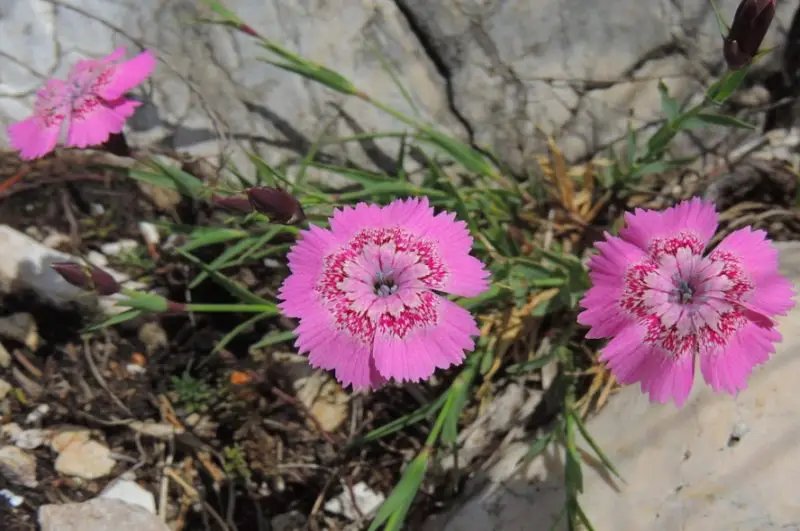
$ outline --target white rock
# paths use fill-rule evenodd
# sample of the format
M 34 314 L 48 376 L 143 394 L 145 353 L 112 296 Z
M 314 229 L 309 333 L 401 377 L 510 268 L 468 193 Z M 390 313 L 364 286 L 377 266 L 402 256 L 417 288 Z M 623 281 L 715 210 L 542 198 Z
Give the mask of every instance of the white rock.
M 84 443 L 90 439 L 90 430 L 68 430 L 57 433 L 52 438 L 50 444 L 51 448 L 57 453 L 61 453 L 69 446 L 74 443 L 76 444 L 80 444 Z
M 103 254 L 109 256 L 118 256 L 126 252 L 128 252 L 138 247 L 139 243 L 132 239 L 123 239 L 118 241 L 101 244 L 100 249 Z
M 0 492 L 0 496 L 6 499 L 8 505 L 14 508 L 19 507 L 24 501 L 24 497 L 18 495 L 7 489 L 2 489 Z
M 0 400 L 4 399 L 11 391 L 13 388 L 13 386 L 5 380 L 1 379 L 0 380 Z
M 325 503 L 324 508 L 327 512 L 334 514 L 341 515 L 346 518 L 353 521 L 359 520 L 359 513 L 367 519 L 375 512 L 385 499 L 384 495 L 376 492 L 371 489 L 363 482 L 359 482 L 353 486 L 352 495 L 349 489 L 345 489 L 341 494 L 329 500 Z
M 154 495 L 134 481 L 127 479 L 120 479 L 109 484 L 101 493 L 98 497 L 106 499 L 116 499 L 133 505 L 137 505 L 142 507 L 151 513 L 156 515 L 156 507 Z
M 160 233 L 155 225 L 149 222 L 141 221 L 138 225 L 141 234 L 145 242 L 149 245 L 157 246 L 160 242 Z
M 114 499 L 95 498 L 87 502 L 58 505 L 44 505 L 39 508 L 38 520 L 42 531 L 170 531 L 169 527 L 156 516 L 141 507 Z
M 11 355 L 2 343 L 0 341 L 0 368 L 8 368 L 11 364 Z
M 52 232 L 42 240 L 42 244 L 48 247 L 53 248 L 57 248 L 63 245 L 67 245 L 72 243 L 71 236 L 58 232 Z
M 329 432 L 335 430 L 346 420 L 349 409 L 348 405 L 349 395 L 343 391 L 340 385 L 327 373 L 317 370 L 308 377 L 297 380 L 294 385 L 297 390 L 296 395 L 319 423 L 322 429 Z
M 35 457 L 20 449 L 15 446 L 5 446 L 0 449 L 0 473 L 10 482 L 31 488 L 35 487 L 39 484 L 36 478 L 36 461 Z
M 34 351 L 38 349 L 40 342 L 37 325 L 32 314 L 26 313 L 17 313 L 0 318 L 0 333 L 3 337 L 21 342 L 27 347 Z
M 40 422 L 50 411 L 50 406 L 47 404 L 40 404 L 31 412 L 26 416 L 25 421 L 26 424 L 36 424 Z
M 104 477 L 110 474 L 116 463 L 108 447 L 94 440 L 83 441 L 77 440 L 65 447 L 59 455 L 55 462 L 55 470 L 62 474 L 90 480 Z
M 104 268 L 108 267 L 108 259 L 105 255 L 100 252 L 95 250 L 90 250 L 86 255 L 86 260 L 91 264 L 97 267 Z
M 31 450 L 35 449 L 49 441 L 52 435 L 52 431 L 50 430 L 34 428 L 21 431 L 16 436 L 12 438 L 13 443 L 19 448 L 26 450 Z
M 122 296 L 97 297 L 68 283 L 50 267 L 53 263 L 66 261 L 79 262 L 78 258 L 42 245 L 34 239 L 6 225 L 0 225 L 0 283 L 0 290 L 7 291 L 14 289 L 30 289 L 44 300 L 56 306 L 62 307 L 70 303 L 77 303 L 90 309 L 98 307 L 107 314 L 115 314 L 125 310 L 113 304 Z M 128 280 L 127 276 L 111 269 L 105 268 L 120 283 Z M 126 282 L 125 286 L 134 289 L 145 288 L 141 283 Z
M 14 422 L 13 422 L 0 426 L 0 435 L 3 435 L 0 439 L 8 441 L 13 441 L 23 430 L 20 425 Z

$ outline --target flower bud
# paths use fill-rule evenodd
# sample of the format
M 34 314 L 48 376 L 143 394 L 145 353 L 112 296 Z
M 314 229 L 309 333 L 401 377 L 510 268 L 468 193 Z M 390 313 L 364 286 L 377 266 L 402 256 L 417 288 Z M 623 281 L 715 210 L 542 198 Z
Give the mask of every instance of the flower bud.
M 733 70 L 739 69 L 750 63 L 756 55 L 775 14 L 775 0 L 742 0 L 738 7 L 733 19 L 728 35 L 724 38 L 723 49 L 723 54 L 728 67 Z
M 130 157 L 132 153 L 130 148 L 123 133 L 112 133 L 106 141 L 102 144 L 102 148 L 106 151 L 114 155 L 121 157 Z
M 267 216 L 271 221 L 283 224 L 294 224 L 303 221 L 306 217 L 299 201 L 293 196 L 284 190 L 279 188 L 267 187 L 254 187 L 247 190 L 247 194 L 252 207 L 257 211 Z
M 241 196 L 216 196 L 216 195 L 211 198 L 213 203 L 225 209 L 242 213 L 248 213 L 252 212 L 253 208 L 248 198 Z
M 117 281 L 107 272 L 93 265 L 84 265 L 73 262 L 58 262 L 50 266 L 66 281 L 70 284 L 79 288 L 89 291 L 93 291 L 100 295 L 105 296 L 120 293 L 121 287 Z
M 237 27 L 238 30 L 248 35 L 253 37 L 260 38 L 260 36 L 257 31 L 250 26 L 244 23 L 239 23 Z

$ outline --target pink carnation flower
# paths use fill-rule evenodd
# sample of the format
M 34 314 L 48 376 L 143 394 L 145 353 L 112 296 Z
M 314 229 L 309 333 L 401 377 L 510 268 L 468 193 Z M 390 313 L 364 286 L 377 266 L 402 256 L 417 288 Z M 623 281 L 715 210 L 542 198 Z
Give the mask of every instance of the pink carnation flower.
M 464 223 L 455 221 L 455 214 L 443 213 L 435 215 L 426 198 L 397 200 L 385 207 L 363 204 L 335 211 L 328 230 L 314 226 L 302 233 L 302 238 L 288 255 L 291 274 L 284 282 L 279 293 L 281 310 L 288 316 L 299 318 L 296 346 L 300 352 L 308 352 L 310 365 L 335 371 L 336 378 L 346 386 L 377 388 L 391 378 L 401 381 L 418 381 L 430 377 L 435 369 L 458 364 L 464 360 L 464 352 L 474 348 L 473 336 L 480 334 L 475 321 L 469 312 L 439 294 L 444 293 L 472 297 L 488 288 L 488 273 L 481 262 L 469 254 L 473 242 Z
M 141 103 L 125 98 L 124 94 L 144 81 L 153 72 L 156 62 L 151 52 L 146 51 L 127 61 L 119 62 L 125 53 L 125 48 L 119 48 L 111 54 L 101 59 L 81 60 L 73 67 L 65 81 L 57 79 L 50 80 L 37 93 L 32 116 L 9 126 L 8 132 L 12 146 L 20 151 L 20 156 L 27 160 L 41 157 L 52 151 L 59 142 L 69 147 L 83 148 L 104 143 L 111 134 L 121 132 L 126 121 Z
M 777 251 L 766 238 L 765 232 L 747 227 L 732 233 L 709 253 L 706 248 L 717 228 L 717 213 L 712 205 L 695 198 L 661 212 L 638 209 L 625 217 L 626 225 L 617 237 L 606 234 L 606 241 L 596 244 L 600 252 L 590 261 L 590 275 L 593 285 L 580 303 L 584 310 L 578 317 L 579 323 L 590 326 L 587 338 L 613 337 L 599 356 L 622 384 L 639 382 L 652 401 L 664 403 L 672 398 L 679 407 L 685 402 L 693 384 L 696 357 L 705 381 L 716 391 L 734 394 L 743 389 L 754 366 L 766 361 L 781 337 L 771 317 L 786 314 L 794 305 L 792 284 L 778 272 Z

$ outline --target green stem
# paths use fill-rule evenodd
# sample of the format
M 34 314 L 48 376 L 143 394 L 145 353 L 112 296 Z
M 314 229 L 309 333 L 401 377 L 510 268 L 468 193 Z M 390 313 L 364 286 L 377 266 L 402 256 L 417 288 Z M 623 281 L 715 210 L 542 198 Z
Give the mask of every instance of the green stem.
M 233 313 L 242 312 L 261 313 L 269 315 L 276 315 L 280 313 L 277 307 L 271 304 L 192 304 L 181 305 L 186 312 L 211 313 Z

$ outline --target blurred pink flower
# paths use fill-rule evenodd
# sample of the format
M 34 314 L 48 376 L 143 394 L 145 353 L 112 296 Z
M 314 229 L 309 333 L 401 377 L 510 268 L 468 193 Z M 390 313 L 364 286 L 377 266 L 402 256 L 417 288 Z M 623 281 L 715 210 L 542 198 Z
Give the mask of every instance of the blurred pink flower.
M 124 94 L 144 81 L 153 71 L 157 62 L 150 51 L 146 51 L 129 60 L 120 62 L 125 53 L 125 48 L 119 48 L 111 54 L 101 59 L 81 60 L 71 69 L 66 81 L 51 78 L 37 93 L 32 116 L 9 126 L 8 132 L 12 146 L 20 151 L 20 156 L 27 160 L 41 157 L 52 151 L 59 142 L 66 146 L 82 148 L 102 144 L 114 133 L 120 133 L 126 121 L 141 103 L 125 98 Z
M 310 365 L 335 371 L 336 378 L 346 386 L 377 388 L 391 378 L 401 381 L 418 381 L 430 377 L 435 369 L 461 364 L 465 352 L 474 348 L 473 336 L 480 334 L 475 321 L 469 312 L 437 293 L 473 297 L 487 289 L 489 274 L 480 261 L 469 254 L 473 242 L 465 225 L 448 212 L 435 215 L 426 198 L 395 201 L 385 207 L 363 203 L 334 212 L 328 230 L 313 226 L 302 233 L 302 238 L 289 253 L 290 275 L 280 288 L 281 309 L 287 316 L 299 318 L 296 346 L 300 352 L 308 352 Z
M 734 394 L 745 388 L 752 369 L 767 360 L 781 338 L 771 317 L 785 314 L 795 305 L 793 285 L 779 273 L 777 251 L 762 231 L 747 227 L 733 232 L 708 254 L 706 248 L 717 228 L 717 214 L 713 206 L 696 198 L 660 212 L 640 209 L 625 216 L 626 225 L 617 237 L 606 234 L 606 241 L 597 244 L 600 253 L 592 258 L 589 267 L 593 286 L 581 301 L 584 311 L 577 317 L 580 323 L 591 327 L 587 338 L 613 337 L 599 356 L 622 384 L 639 382 L 652 401 L 663 403 L 671 399 L 679 406 L 685 402 L 693 385 L 696 356 L 705 381 L 716 391 Z

